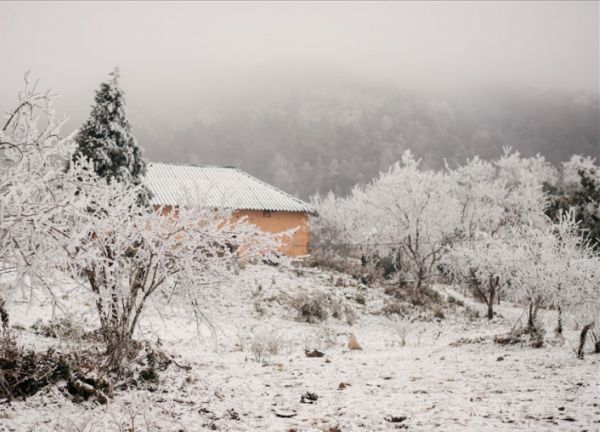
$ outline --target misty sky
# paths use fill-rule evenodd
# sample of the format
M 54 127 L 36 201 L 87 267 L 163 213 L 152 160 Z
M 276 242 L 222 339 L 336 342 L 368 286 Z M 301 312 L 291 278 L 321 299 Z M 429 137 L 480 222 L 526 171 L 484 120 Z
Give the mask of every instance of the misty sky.
M 318 81 L 321 76 L 343 76 L 366 81 L 392 83 L 406 89 L 472 88 L 482 85 L 519 85 L 599 92 L 599 2 L 566 2 L 495 2 L 275 3 L 241 3 L 79 2 L 0 2 L 0 48 L 2 55 L 0 74 L 0 109 L 5 110 L 13 101 L 24 71 L 31 69 L 44 87 L 49 87 L 62 95 L 57 107 L 78 123 L 87 118 L 94 91 L 115 65 L 119 65 L 134 122 L 203 115 L 222 100 L 275 84 L 285 88 L 286 80 Z

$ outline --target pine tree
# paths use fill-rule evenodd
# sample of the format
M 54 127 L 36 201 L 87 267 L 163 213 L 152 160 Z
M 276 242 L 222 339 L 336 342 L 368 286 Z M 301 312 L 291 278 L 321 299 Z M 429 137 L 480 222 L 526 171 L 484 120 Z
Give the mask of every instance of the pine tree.
M 94 169 L 99 176 L 105 178 L 110 182 L 115 181 L 131 184 L 136 186 L 141 184 L 146 171 L 146 163 L 142 156 L 143 152 L 132 134 L 131 126 L 127 118 L 125 107 L 125 95 L 119 84 L 119 71 L 116 67 L 111 74 L 109 81 L 101 84 L 95 95 L 95 103 L 92 108 L 90 116 L 76 136 L 77 146 L 73 158 L 82 157 L 89 159 L 93 163 Z M 151 193 L 144 187 L 138 199 L 139 204 L 147 205 Z

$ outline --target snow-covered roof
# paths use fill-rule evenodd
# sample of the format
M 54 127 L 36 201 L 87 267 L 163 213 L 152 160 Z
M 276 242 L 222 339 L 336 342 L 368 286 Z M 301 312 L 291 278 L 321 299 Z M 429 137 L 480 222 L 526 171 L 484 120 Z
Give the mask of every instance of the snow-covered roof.
M 186 165 L 159 163 L 148 163 L 145 183 L 153 194 L 151 203 L 158 205 L 200 205 L 207 207 L 247 210 L 302 212 L 314 213 L 315 211 L 311 206 L 299 199 L 276 188 L 234 167 L 229 167 Z

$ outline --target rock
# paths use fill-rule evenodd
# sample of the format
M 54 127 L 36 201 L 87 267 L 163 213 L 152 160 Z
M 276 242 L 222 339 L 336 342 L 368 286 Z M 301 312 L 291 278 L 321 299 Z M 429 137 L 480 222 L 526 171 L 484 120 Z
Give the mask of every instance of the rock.
M 227 410 L 226 411 L 226 415 L 229 419 L 234 420 L 240 420 L 240 417 L 238 413 L 232 408 Z
M 564 411 L 565 409 L 565 407 L 562 407 L 562 406 L 557 409 L 560 411 Z
M 504 361 L 504 357 L 503 356 L 499 356 L 497 359 L 497 361 Z
M 322 357 L 326 354 L 315 349 L 316 350 L 311 351 L 305 350 L 305 353 L 306 357 L 314 358 L 318 357 Z
M 282 418 L 291 418 L 297 415 L 297 413 L 292 411 L 276 411 L 274 412 L 275 416 Z
M 395 416 L 389 415 L 391 416 L 386 416 L 384 419 L 389 422 L 394 423 L 399 423 L 404 422 L 407 418 L 407 416 Z
M 313 404 L 318 400 L 318 395 L 315 393 L 311 392 L 307 392 L 301 396 L 301 398 L 300 402 L 302 403 Z
M 350 350 L 362 350 L 362 348 L 357 339 L 355 335 L 351 333 L 349 339 L 348 346 Z
M 66 389 L 69 393 L 80 400 L 87 400 L 91 398 L 104 405 L 108 402 L 108 397 L 99 387 L 106 387 L 103 381 L 77 374 L 76 374 L 68 378 Z

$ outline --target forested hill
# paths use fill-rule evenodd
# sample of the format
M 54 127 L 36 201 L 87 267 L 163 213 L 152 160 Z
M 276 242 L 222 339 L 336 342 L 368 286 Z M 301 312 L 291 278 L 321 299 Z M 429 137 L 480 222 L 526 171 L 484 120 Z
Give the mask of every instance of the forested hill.
M 398 159 L 405 149 L 411 148 L 427 167 L 442 167 L 445 159 L 450 165 L 477 154 L 483 157 L 492 157 L 501 153 L 503 146 L 511 146 L 525 155 L 540 153 L 555 164 L 569 158 L 574 152 L 598 157 L 600 142 L 600 116 L 598 95 L 526 89 L 497 89 L 459 97 L 454 94 L 427 96 L 406 93 L 387 87 L 357 86 L 353 88 L 341 87 L 315 91 L 287 91 L 286 96 L 264 98 L 259 102 L 247 100 L 225 110 L 211 120 L 198 120 L 183 127 L 138 127 L 136 132 L 150 159 L 171 162 L 234 165 L 285 190 L 306 198 L 314 193 L 332 191 L 344 195 L 357 183 L 367 182 Z

